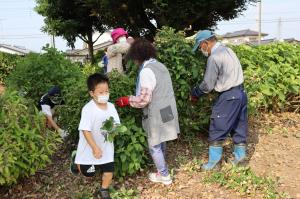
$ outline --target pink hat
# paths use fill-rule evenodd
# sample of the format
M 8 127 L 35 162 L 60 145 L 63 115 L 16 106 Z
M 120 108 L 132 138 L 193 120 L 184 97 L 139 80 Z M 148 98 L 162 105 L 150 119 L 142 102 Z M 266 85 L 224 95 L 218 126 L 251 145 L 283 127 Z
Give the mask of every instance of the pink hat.
M 122 28 L 117 28 L 113 30 L 111 34 L 112 40 L 113 38 L 113 43 L 116 43 L 118 38 L 122 36 L 126 36 L 126 38 L 128 37 L 128 33 Z

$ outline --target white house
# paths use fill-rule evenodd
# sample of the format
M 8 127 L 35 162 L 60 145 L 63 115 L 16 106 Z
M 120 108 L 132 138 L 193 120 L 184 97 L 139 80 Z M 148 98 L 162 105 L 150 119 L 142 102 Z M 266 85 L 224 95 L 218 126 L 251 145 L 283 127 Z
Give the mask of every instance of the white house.
M 252 42 L 258 41 L 259 39 L 259 33 L 256 31 L 251 30 L 249 29 L 245 29 L 247 30 L 243 30 L 232 32 L 227 33 L 221 36 L 221 39 L 222 43 L 227 44 L 232 44 L 237 45 Z M 269 35 L 265 33 L 261 33 L 261 39 L 262 39 L 266 36 L 268 36 Z
M 89 59 L 88 45 L 84 42 L 83 43 L 83 48 L 81 49 L 67 50 L 66 53 L 66 57 L 70 59 L 73 62 L 78 62 L 85 63 L 90 60 Z M 101 35 L 97 32 L 93 34 L 93 40 L 96 40 L 98 37 L 98 39 L 94 44 L 94 55 L 97 51 L 102 50 L 103 50 L 112 44 L 113 44 L 110 31 L 106 31 L 108 32 L 105 32 Z M 101 60 L 96 60 L 97 62 Z
M 66 53 L 66 57 L 70 59 L 73 62 L 80 62 L 84 64 L 84 63 L 88 62 L 90 58 L 89 59 L 89 55 L 88 48 L 86 47 L 82 49 L 67 50 Z M 97 51 L 102 50 L 103 50 L 112 44 L 112 41 L 105 41 L 107 42 L 100 43 L 96 45 L 94 43 L 94 55 Z M 95 60 L 98 62 L 101 60 Z
M 29 53 L 34 51 L 31 51 L 31 50 L 24 48 L 26 47 L 20 46 L 16 46 L 5 44 L 0 44 L 0 52 L 2 52 L 10 54 L 15 54 L 19 55 L 24 56 Z

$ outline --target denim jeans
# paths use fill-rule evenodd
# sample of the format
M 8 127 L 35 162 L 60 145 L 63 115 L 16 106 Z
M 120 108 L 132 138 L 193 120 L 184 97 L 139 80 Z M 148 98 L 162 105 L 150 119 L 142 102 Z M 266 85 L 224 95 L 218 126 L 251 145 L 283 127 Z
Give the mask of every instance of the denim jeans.
M 168 176 L 169 174 L 167 165 L 165 160 L 166 156 L 165 154 L 166 152 L 166 142 L 164 142 L 154 146 L 149 146 L 150 153 L 156 167 L 159 173 L 163 176 Z

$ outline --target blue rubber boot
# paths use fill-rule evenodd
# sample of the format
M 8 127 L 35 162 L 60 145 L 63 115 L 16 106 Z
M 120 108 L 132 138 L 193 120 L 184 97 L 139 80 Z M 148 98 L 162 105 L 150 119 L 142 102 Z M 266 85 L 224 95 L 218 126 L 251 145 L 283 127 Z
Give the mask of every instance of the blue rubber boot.
M 240 144 L 235 144 L 234 147 L 234 153 L 233 151 L 234 157 L 234 161 L 233 159 L 232 164 L 236 166 L 241 163 L 246 159 L 246 144 L 242 143 Z
M 202 165 L 201 169 L 205 171 L 208 171 L 214 169 L 217 164 L 218 164 L 221 159 L 223 150 L 222 144 L 217 144 L 219 145 L 210 145 L 209 148 L 209 159 L 208 163 Z

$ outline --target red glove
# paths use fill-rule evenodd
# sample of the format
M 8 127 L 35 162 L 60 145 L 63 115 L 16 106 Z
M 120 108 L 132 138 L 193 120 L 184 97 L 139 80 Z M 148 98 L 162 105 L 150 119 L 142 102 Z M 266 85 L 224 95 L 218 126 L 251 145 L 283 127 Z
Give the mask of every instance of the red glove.
M 117 106 L 120 107 L 125 107 L 130 105 L 129 101 L 129 97 L 128 96 L 125 96 L 118 98 L 116 101 Z
M 190 101 L 194 104 L 198 101 L 198 97 L 194 96 L 191 95 L 190 97 Z

